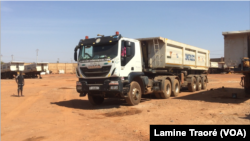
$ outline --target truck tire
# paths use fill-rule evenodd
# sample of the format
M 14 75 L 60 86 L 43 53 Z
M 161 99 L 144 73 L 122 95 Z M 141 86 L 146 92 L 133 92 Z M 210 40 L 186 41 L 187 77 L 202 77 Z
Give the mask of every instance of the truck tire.
M 176 95 L 177 97 L 180 91 L 180 85 L 178 80 L 176 79 L 175 79 L 173 84 L 174 86 L 173 93 L 172 91 L 172 96 L 176 97 Z
M 171 84 L 169 80 L 165 80 L 164 87 L 163 88 L 163 92 L 161 92 L 161 97 L 164 99 L 166 99 L 170 97 L 171 95 L 172 90 L 171 89 Z
M 192 92 L 196 91 L 196 79 L 197 78 L 193 77 L 192 81 L 189 85 L 188 83 L 188 89 L 191 93 Z
M 88 94 L 88 98 L 89 102 L 93 105 L 99 105 L 103 103 L 104 101 L 104 97 L 91 95 L 92 94 Z
M 196 88 L 197 91 L 200 91 L 202 87 L 201 77 L 197 77 L 197 81 Z
M 202 80 L 202 89 L 206 89 L 207 85 L 207 78 L 205 76 Z
M 125 99 L 128 104 L 128 105 L 133 106 L 139 104 L 141 100 L 141 94 L 142 96 L 141 88 L 138 82 L 134 81 L 132 81 L 130 85 L 130 89 L 128 93 L 126 98 Z

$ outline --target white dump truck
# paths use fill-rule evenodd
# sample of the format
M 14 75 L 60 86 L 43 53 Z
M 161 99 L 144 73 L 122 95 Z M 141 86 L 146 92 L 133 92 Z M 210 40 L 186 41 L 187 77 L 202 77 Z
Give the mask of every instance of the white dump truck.
M 208 81 L 207 74 L 210 64 L 210 55 L 208 50 L 203 49 L 196 47 L 171 40 L 166 38 L 160 37 L 134 39 L 123 37 L 117 31 L 116 34 L 111 36 L 97 35 L 102 37 L 89 38 L 87 36 L 79 41 L 79 44 L 75 47 L 74 58 L 78 65 L 76 69 L 76 76 L 80 79 L 76 83 L 76 89 L 80 96 L 87 96 L 91 104 L 96 105 L 101 104 L 104 100 L 106 98 L 116 97 L 125 99 L 129 105 L 136 105 L 140 103 L 142 94 L 154 94 L 157 98 L 166 99 L 172 96 L 176 96 L 179 94 L 181 87 L 187 87 L 192 92 L 199 91 L 206 88 Z
M 24 66 L 24 77 L 27 78 L 38 78 L 38 75 L 41 80 L 42 76 L 41 78 L 41 72 L 45 72 L 48 71 L 48 62 L 37 62 L 39 63 L 35 63 L 27 65 Z
M 23 71 L 24 69 L 24 62 L 20 61 L 11 61 L 13 62 L 6 63 L 2 65 L 1 66 L 1 78 L 4 79 L 13 79 L 15 75 L 16 76 L 17 76 L 17 72 Z

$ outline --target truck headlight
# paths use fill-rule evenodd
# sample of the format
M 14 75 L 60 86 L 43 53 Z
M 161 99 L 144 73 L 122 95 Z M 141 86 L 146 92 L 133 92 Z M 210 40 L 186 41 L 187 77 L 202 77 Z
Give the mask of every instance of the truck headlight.
M 119 82 L 117 81 L 112 81 L 108 84 L 111 85 L 119 85 Z
M 78 81 L 76 83 L 77 87 L 79 84 L 81 87 L 82 83 Z
M 118 86 L 110 86 L 110 90 L 118 90 Z

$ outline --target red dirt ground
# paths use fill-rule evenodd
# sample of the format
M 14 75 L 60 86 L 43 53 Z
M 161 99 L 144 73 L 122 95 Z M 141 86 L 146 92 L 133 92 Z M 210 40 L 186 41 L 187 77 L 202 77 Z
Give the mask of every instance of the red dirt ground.
M 125 100 L 119 99 L 106 99 L 101 106 L 91 106 L 87 97 L 80 97 L 76 91 L 75 86 L 77 79 L 75 75 L 69 74 L 44 75 L 42 79 L 25 79 L 24 93 L 24 97 L 17 97 L 17 86 L 14 80 L 1 80 L 1 139 L 4 141 L 63 141 L 81 141 L 85 140 L 90 141 L 128 141 L 149 141 L 149 125 L 154 124 L 250 124 L 250 95 L 244 94 L 244 90 L 240 85 L 240 79 L 242 75 L 236 74 L 214 74 L 208 75 L 209 82 L 206 90 L 191 93 L 184 90 L 180 93 L 178 97 L 172 97 L 168 99 L 156 99 L 151 95 L 144 96 L 140 104 L 136 106 L 127 106 Z M 237 93 L 238 99 L 232 99 L 232 93 Z

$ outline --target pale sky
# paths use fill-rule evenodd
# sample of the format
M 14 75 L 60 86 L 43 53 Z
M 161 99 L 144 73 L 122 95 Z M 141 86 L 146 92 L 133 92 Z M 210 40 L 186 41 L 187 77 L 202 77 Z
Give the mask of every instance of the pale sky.
M 1 1 L 1 51 L 2 59 L 5 63 L 11 61 L 11 55 L 15 56 L 13 61 L 36 62 L 36 51 L 38 48 L 38 61 L 49 62 L 56 62 L 59 57 L 59 62 L 64 63 L 69 63 L 73 61 L 74 47 L 78 44 L 79 40 L 89 36 L 89 38 L 95 37 L 99 34 L 110 35 L 114 35 L 117 30 L 122 36 L 130 38 L 162 37 L 209 50 L 211 53 L 211 58 L 224 57 L 224 39 L 222 33 L 227 31 L 250 30 L 250 1 L 220 2 L 213 1 L 207 2 L 196 1 L 190 2 L 174 2 L 168 1 L 148 2 L 122 1 L 124 2 L 114 1 L 97 1 L 93 2 L 83 1 L 74 2 L 66 1 L 57 2 L 45 1 L 35 2 Z

